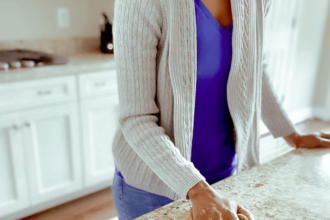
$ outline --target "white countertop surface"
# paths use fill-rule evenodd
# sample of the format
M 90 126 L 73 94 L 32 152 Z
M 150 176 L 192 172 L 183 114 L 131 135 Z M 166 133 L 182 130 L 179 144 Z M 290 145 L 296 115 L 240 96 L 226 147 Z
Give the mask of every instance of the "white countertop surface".
M 268 219 L 277 220 L 330 220 L 330 149 L 296 149 L 288 153 L 265 164 L 254 167 L 239 174 L 213 184 L 212 187 L 224 196 L 231 198 L 249 209 L 255 215 L 256 219 L 264 220 Z M 182 220 L 192 205 L 191 201 L 178 200 L 142 216 L 136 220 L 144 220 L 151 219 L 156 220 L 160 219 L 165 220 Z
M 67 56 L 70 60 L 68 64 L 64 65 L 53 66 L 49 66 L 30 68 L 25 68 L 14 70 L 0 71 L 0 83 L 5 83 L 19 81 L 34 79 L 55 77 L 60 76 L 79 74 L 89 72 L 107 70 L 115 69 L 114 54 L 105 54 L 94 52 L 96 53 L 82 53 L 80 54 Z

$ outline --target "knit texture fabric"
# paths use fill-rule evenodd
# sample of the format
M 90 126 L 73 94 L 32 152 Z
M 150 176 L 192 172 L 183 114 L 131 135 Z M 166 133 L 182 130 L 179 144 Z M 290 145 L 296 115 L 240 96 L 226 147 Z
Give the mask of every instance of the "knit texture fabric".
M 205 179 L 195 167 L 191 161 L 191 155 L 194 119 L 197 69 L 196 22 L 194 0 L 116 0 L 114 7 L 113 32 L 114 49 L 118 88 L 120 114 L 119 119 L 119 126 L 115 134 L 112 149 L 116 166 L 123 176 L 127 184 L 143 190 L 175 200 L 182 199 L 188 199 L 187 192 L 200 181 Z M 283 137 L 295 132 L 294 126 L 279 102 L 268 79 L 266 63 L 263 59 L 263 43 L 264 19 L 269 7 L 268 0 L 231 0 L 233 17 L 232 62 L 227 85 L 227 99 L 229 108 L 235 128 L 236 140 L 235 150 L 238 156 L 237 174 L 259 164 L 260 120 L 262 119 L 274 137 Z

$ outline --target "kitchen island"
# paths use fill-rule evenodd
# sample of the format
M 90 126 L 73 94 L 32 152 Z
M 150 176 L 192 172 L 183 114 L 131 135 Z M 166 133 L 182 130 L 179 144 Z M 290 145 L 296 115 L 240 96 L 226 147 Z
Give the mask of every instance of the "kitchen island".
M 251 211 L 257 219 L 264 220 L 268 219 L 281 220 L 330 220 L 330 149 L 296 149 L 286 154 L 267 163 L 254 167 L 239 174 L 235 175 L 213 184 L 212 187 L 221 194 L 236 201 Z M 135 219 L 140 220 L 152 219 L 156 220 L 160 219 L 165 220 L 182 220 L 192 205 L 191 201 L 182 200 L 178 200 Z

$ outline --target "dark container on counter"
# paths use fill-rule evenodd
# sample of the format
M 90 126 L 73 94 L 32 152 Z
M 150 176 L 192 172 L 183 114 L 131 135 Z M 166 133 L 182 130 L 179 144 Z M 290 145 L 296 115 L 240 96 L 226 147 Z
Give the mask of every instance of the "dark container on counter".
M 103 15 L 102 19 L 100 20 L 101 28 L 101 44 L 100 48 L 103 53 L 114 53 L 113 35 L 112 32 L 112 26 L 109 21 L 107 16 L 104 12 L 102 15 Z

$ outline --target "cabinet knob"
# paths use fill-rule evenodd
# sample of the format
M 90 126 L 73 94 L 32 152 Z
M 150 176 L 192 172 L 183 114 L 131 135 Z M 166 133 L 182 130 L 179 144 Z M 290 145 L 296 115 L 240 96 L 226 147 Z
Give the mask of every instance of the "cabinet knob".
M 28 122 L 26 122 L 25 125 L 26 127 L 30 127 L 32 125 Z
M 11 127 L 15 130 L 18 130 L 18 125 L 14 125 Z

